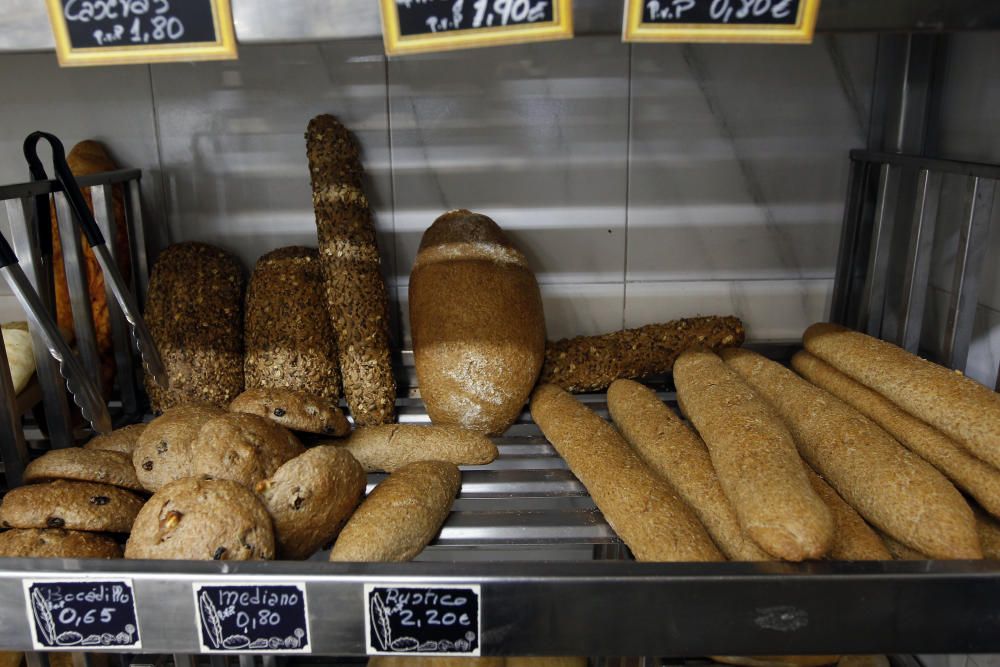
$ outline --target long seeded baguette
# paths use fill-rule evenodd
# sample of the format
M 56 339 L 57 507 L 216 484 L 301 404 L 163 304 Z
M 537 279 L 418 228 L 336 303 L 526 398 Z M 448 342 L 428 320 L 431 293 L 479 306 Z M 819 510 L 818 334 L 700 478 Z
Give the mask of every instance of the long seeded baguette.
M 922 359 L 890 343 L 832 324 L 813 324 L 803 335 L 805 349 L 855 380 L 878 392 L 911 415 L 928 423 L 952 438 L 980 459 L 1000 469 L 1000 396 L 977 382 L 944 367 Z
M 801 351 L 792 358 L 792 367 L 801 375 L 814 384 L 827 391 L 854 408 L 876 423 L 910 450 L 919 455 L 937 468 L 957 486 L 973 496 L 983 507 L 996 516 L 1000 516 L 1000 471 L 972 455 L 943 433 L 907 413 L 878 393 L 855 381 L 808 352 Z
M 563 390 L 553 385 L 540 385 L 532 395 L 530 406 L 532 416 L 543 432 L 588 491 L 610 525 L 632 551 L 637 560 L 662 562 L 677 561 L 720 561 L 725 559 L 694 514 L 674 493 L 667 483 L 652 472 L 611 425 Z
M 367 472 L 386 471 L 390 472 L 410 463 L 421 460 L 432 460 L 445 461 L 458 465 L 480 465 L 489 463 L 496 459 L 498 452 L 496 445 L 484 434 L 455 426 L 439 425 L 388 424 L 356 428 L 346 440 L 330 443 L 342 446 L 353 455 Z
M 758 547 L 743 531 L 733 508 L 723 491 L 705 445 L 689 427 L 647 387 L 631 380 L 615 380 L 608 389 L 607 396 L 609 411 L 620 432 L 639 455 L 659 476 L 666 480 L 695 513 L 723 553 L 731 560 L 744 561 L 772 560 L 771 556 Z
M 953 485 L 931 465 L 905 448 L 870 420 L 830 394 L 814 386 L 779 364 L 746 350 L 730 350 L 723 353 L 726 362 L 774 406 L 788 425 L 804 459 L 826 479 L 848 503 L 880 531 L 915 549 L 939 558 L 981 558 L 981 552 L 971 509 Z
M 391 474 L 374 489 L 350 518 L 337 539 L 330 554 L 330 561 L 373 562 L 397 562 L 413 560 L 439 531 L 448 514 L 461 483 L 461 474 L 454 464 L 438 461 L 421 461 L 406 465 Z
M 368 425 L 393 422 L 396 390 L 390 359 L 387 293 L 380 269 L 380 259 L 369 203 L 363 191 L 363 172 L 357 146 L 345 127 L 331 115 L 320 115 L 310 121 L 306 135 L 307 149 L 327 303 L 335 332 L 345 397 L 357 425 Z
M 669 372 L 680 353 L 694 345 L 715 349 L 743 344 L 745 333 L 742 323 L 738 318 L 730 316 L 722 317 L 712 316 L 683 319 L 595 336 L 583 336 L 546 343 L 544 362 L 539 382 L 554 384 L 574 393 L 605 390 L 615 379 L 634 379 Z
M 830 509 L 835 521 L 835 539 L 827 558 L 833 560 L 891 560 L 892 556 L 878 535 L 864 520 L 835 490 L 810 468 L 807 473 L 814 488 Z
M 678 394 L 689 417 L 707 446 L 721 485 L 747 534 L 767 552 L 778 558 L 795 561 L 822 557 L 832 545 L 834 532 L 833 516 L 811 486 L 791 435 L 775 411 L 713 352 L 701 350 L 688 350 L 679 357 L 674 368 L 674 379 Z

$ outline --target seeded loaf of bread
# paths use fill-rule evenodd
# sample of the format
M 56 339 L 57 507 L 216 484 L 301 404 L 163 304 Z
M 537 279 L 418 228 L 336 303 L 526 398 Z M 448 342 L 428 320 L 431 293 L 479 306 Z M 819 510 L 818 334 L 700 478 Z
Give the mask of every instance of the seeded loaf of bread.
M 777 558 L 794 561 L 821 558 L 833 544 L 834 526 L 830 511 L 811 485 L 790 433 L 772 407 L 713 352 L 705 350 L 687 350 L 678 358 L 674 368 L 674 378 L 678 394 L 689 417 L 707 446 L 722 488 L 732 504 L 743 528 L 760 547 Z
M 747 350 L 727 350 L 722 352 L 727 364 L 773 405 L 789 427 L 804 459 L 853 507 L 877 529 L 912 548 L 937 558 L 982 558 L 972 511 L 956 488 L 931 465 L 905 448 L 870 420 L 832 395 L 816 387 L 779 364 Z
M 826 557 L 831 560 L 892 560 L 891 555 L 878 535 L 850 505 L 828 484 L 812 470 L 808 468 L 807 472 L 813 487 L 829 508 L 834 518 L 835 526 L 834 542 Z
M 380 259 L 370 205 L 363 191 L 363 171 L 357 145 L 346 128 L 331 115 L 320 115 L 310 120 L 306 135 L 307 150 L 327 306 L 335 334 L 345 398 L 357 425 L 368 425 L 393 422 L 395 412 L 396 387 L 391 367 L 387 292 L 380 270 Z
M 432 460 L 445 461 L 458 465 L 481 465 L 489 463 L 496 459 L 498 452 L 496 445 L 484 434 L 454 426 L 403 424 L 387 424 L 356 428 L 345 441 L 331 444 L 340 444 L 355 457 L 367 472 L 386 471 L 390 472 L 410 463 L 421 460 Z
M 492 434 L 502 434 L 518 417 L 537 379 L 544 355 L 545 327 L 539 286 L 523 255 L 491 218 L 463 209 L 442 214 L 424 234 L 409 281 L 409 310 L 415 368 L 422 397 L 434 424 L 455 425 Z
M 152 270 L 144 318 L 163 359 L 170 386 L 164 390 L 147 374 L 146 385 L 153 411 L 158 414 L 174 406 L 192 403 L 206 403 L 225 408 L 244 388 L 243 359 L 243 271 L 237 259 L 221 249 L 202 243 L 186 242 L 170 246 L 161 253 Z

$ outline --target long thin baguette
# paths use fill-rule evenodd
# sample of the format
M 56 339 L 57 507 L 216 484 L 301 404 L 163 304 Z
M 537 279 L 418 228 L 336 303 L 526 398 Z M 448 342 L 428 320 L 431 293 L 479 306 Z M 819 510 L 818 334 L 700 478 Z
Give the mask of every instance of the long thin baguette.
M 722 489 L 705 444 L 688 426 L 647 387 L 631 380 L 615 380 L 607 391 L 609 411 L 620 432 L 639 455 L 656 473 L 666 480 L 695 513 L 723 553 L 731 560 L 744 561 L 773 560 L 743 532 L 733 508 Z
M 791 430 L 803 458 L 827 480 L 849 504 L 878 529 L 912 548 L 939 558 L 981 558 L 981 552 L 971 509 L 953 485 L 931 465 L 905 448 L 870 420 L 830 394 L 814 386 L 779 364 L 747 350 L 730 350 L 722 354 L 728 364 L 775 406 Z
M 648 468 L 611 425 L 563 390 L 553 385 L 544 384 L 535 389 L 530 405 L 532 417 L 586 488 L 610 525 L 640 561 L 720 561 L 725 559 L 690 509 L 675 495 L 668 485 Z
M 836 525 L 834 543 L 826 558 L 833 560 L 891 560 L 892 556 L 879 536 L 864 520 L 835 490 L 810 468 L 807 473 L 814 488 L 830 509 Z
M 993 560 L 1000 560 L 1000 523 L 997 519 L 978 509 L 974 509 L 976 516 L 977 531 L 982 545 L 984 557 Z
M 417 460 L 432 460 L 447 461 L 457 465 L 480 465 L 492 462 L 499 455 L 496 445 L 484 434 L 455 426 L 443 425 L 388 424 L 356 428 L 347 439 L 329 443 L 343 446 L 353 455 L 367 472 L 384 471 L 390 472 Z
M 955 440 L 980 459 L 1000 469 L 1000 395 L 961 374 L 920 358 L 890 343 L 832 324 L 813 324 L 803 335 L 805 349 L 850 377 L 876 391 L 912 415 L 930 424 Z
M 706 444 L 723 490 L 733 506 L 743 528 L 759 546 L 775 557 L 795 561 L 820 558 L 828 551 L 833 541 L 834 527 L 832 514 L 811 486 L 791 435 L 775 411 L 714 353 L 704 350 L 690 350 L 679 356 L 674 367 L 674 379 L 678 394 L 690 419 Z
M 801 351 L 792 358 L 792 367 L 809 381 L 832 394 L 874 421 L 902 444 L 931 463 L 961 489 L 965 490 L 993 515 L 1000 516 L 1000 471 L 971 454 L 943 433 L 907 413 L 878 393 L 855 381 L 808 352 Z

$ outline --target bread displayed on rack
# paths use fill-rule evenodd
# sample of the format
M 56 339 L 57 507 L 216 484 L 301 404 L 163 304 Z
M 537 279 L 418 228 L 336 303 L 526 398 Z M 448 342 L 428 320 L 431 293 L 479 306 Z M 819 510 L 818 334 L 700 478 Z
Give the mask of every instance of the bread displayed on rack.
M 491 434 L 501 434 L 517 419 L 538 377 L 545 350 L 545 325 L 539 286 L 525 258 L 492 219 L 465 209 L 442 214 L 423 234 L 409 282 L 409 314 L 417 379 L 428 414 L 434 424 L 454 425 Z
M 51 450 L 29 463 L 24 472 L 24 482 L 31 483 L 61 479 L 101 483 L 139 492 L 145 491 L 144 486 L 139 482 L 131 456 L 122 452 L 80 448 L 65 448 Z
M 300 441 L 288 430 L 263 417 L 251 414 L 229 412 L 206 421 L 191 444 L 191 475 L 231 480 L 253 489 L 260 482 L 274 474 L 282 465 L 305 451 Z
M 234 399 L 229 406 L 230 411 L 251 414 L 266 418 L 281 426 L 291 430 L 337 437 L 346 435 L 351 432 L 351 426 L 341 410 L 330 400 L 313 393 L 288 389 L 258 388 L 245 391 Z
M 58 480 L 50 482 L 23 486 L 8 491 L 0 505 L 0 526 L 7 528 L 58 528 L 91 532 L 128 533 L 143 503 L 141 498 L 130 492 L 115 486 L 89 482 Z
M 30 333 L 25 329 L 13 326 L 9 323 L 2 326 L 2 335 L 5 353 L 10 372 L 13 391 L 15 396 L 21 393 L 26 387 L 35 373 L 35 362 L 33 345 Z
M 395 414 L 396 385 L 391 366 L 387 292 L 380 268 L 380 259 L 371 209 L 363 188 L 363 170 L 357 145 L 346 128 L 332 115 L 319 115 L 308 123 L 306 142 L 326 300 L 335 335 L 345 398 L 357 425 L 369 425 L 392 422 Z
M 826 505 L 813 489 L 791 435 L 779 416 L 767 401 L 755 391 L 714 353 L 707 350 L 688 350 L 679 356 L 674 366 L 674 378 L 679 400 L 707 447 L 721 486 L 732 505 L 743 529 L 760 547 L 777 558 L 793 561 L 821 558 L 833 544 L 834 529 L 833 518 Z
M 458 465 L 485 465 L 496 459 L 498 452 L 496 445 L 483 433 L 454 426 L 405 424 L 387 424 L 357 428 L 340 444 L 356 458 L 367 472 L 391 472 L 410 463 L 422 460 L 435 460 L 448 462 Z
M 657 476 L 635 453 L 613 427 L 568 393 L 554 385 L 540 385 L 533 393 L 530 406 L 532 417 L 587 490 L 611 527 L 632 551 L 637 560 L 657 562 L 682 561 L 720 561 L 725 559 L 693 512 L 675 494 L 668 484 Z
M 225 410 L 209 405 L 183 405 L 168 410 L 148 424 L 139 436 L 132 457 L 137 477 L 145 489 L 154 492 L 167 483 L 179 479 L 192 476 L 193 444 L 202 426 L 212 419 L 225 414 Z
M 971 509 L 953 485 L 931 465 L 905 448 L 870 420 L 832 395 L 816 387 L 781 365 L 748 350 L 727 350 L 722 353 L 727 365 L 773 405 L 790 430 L 802 456 L 853 507 L 879 531 L 912 548 L 937 558 L 982 558 Z
M 758 547 L 742 528 L 731 504 L 724 493 L 706 447 L 701 438 L 658 398 L 653 390 L 631 380 L 615 380 L 609 388 L 607 395 L 609 412 L 620 432 L 650 468 L 667 481 L 701 521 L 718 547 L 730 560 L 743 561 L 770 560 L 774 558 Z
M 113 538 L 98 533 L 52 528 L 32 528 L 30 529 L 11 529 L 0 533 L 0 557 L 63 558 L 116 559 L 123 556 L 122 548 Z
M 807 469 L 807 474 L 814 489 L 830 510 L 834 520 L 835 527 L 834 540 L 826 558 L 832 560 L 891 560 L 891 555 L 878 535 L 864 520 L 836 491 L 811 469 Z
M 107 434 L 98 434 L 84 445 L 84 449 L 121 452 L 131 457 L 138 444 L 139 437 L 146 428 L 146 423 L 139 423 L 118 428 Z
M 205 403 L 225 408 L 244 389 L 243 348 L 243 269 L 236 258 L 223 250 L 203 243 L 185 242 L 167 247 L 156 260 L 150 279 L 144 317 L 162 358 L 169 381 L 169 389 L 162 389 L 147 373 L 146 386 L 154 413 L 160 413 L 172 407 L 194 403 Z

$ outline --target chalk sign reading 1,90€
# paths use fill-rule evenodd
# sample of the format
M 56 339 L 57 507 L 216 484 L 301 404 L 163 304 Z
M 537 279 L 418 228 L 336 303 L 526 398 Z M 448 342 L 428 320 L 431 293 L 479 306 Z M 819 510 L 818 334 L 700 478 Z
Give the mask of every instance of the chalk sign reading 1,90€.
M 820 0 L 625 0 L 625 14 L 623 36 L 624 41 L 639 41 L 805 43 L 812 41 Z

